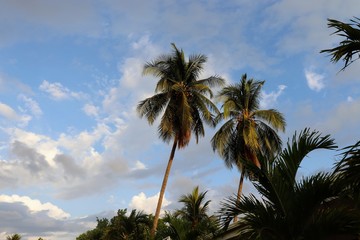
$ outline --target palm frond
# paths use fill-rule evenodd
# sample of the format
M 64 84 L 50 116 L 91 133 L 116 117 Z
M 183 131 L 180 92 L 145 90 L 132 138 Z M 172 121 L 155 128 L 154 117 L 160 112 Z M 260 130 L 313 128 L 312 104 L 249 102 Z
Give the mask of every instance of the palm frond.
M 330 138 L 330 135 L 321 136 L 321 134 L 317 131 L 311 131 L 307 127 L 298 134 L 296 132 L 293 137 L 291 142 L 288 140 L 287 147 L 280 154 L 277 164 L 279 164 L 279 169 L 284 172 L 282 174 L 287 176 L 287 180 L 290 184 L 294 182 L 296 174 L 302 161 L 307 154 L 317 149 L 327 149 L 329 150 L 337 148 L 334 142 L 334 139 Z
M 166 93 L 160 93 L 146 99 L 140 102 L 137 107 L 137 111 L 141 117 L 145 116 L 150 124 L 152 124 L 155 120 L 162 112 L 167 105 L 168 103 L 168 94 Z
M 346 23 L 333 19 L 328 19 L 328 28 L 335 28 L 335 32 L 332 34 L 338 34 L 336 35 L 346 38 L 340 42 L 339 46 L 329 49 L 322 50 L 321 53 L 328 53 L 332 56 L 331 61 L 335 63 L 342 59 L 344 60 L 344 67 L 340 70 L 344 70 L 347 67 L 354 61 L 359 58 L 360 48 L 360 19 L 355 17 L 350 23 Z M 352 60 L 353 56 L 357 54 L 357 58 L 354 60 Z M 356 26 L 357 28 L 353 27 Z

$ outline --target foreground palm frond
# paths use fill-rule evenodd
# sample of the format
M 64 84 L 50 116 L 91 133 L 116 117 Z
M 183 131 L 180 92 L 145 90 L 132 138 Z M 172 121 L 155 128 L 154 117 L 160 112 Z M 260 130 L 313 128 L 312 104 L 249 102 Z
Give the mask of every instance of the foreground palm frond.
M 335 63 L 342 59 L 345 63 L 343 68 L 340 70 L 343 70 L 360 57 L 359 55 L 360 51 L 360 19 L 355 17 L 355 18 L 351 20 L 351 23 L 346 23 L 336 20 L 332 19 L 328 19 L 328 27 L 337 29 L 334 33 L 341 37 L 346 38 L 340 42 L 338 46 L 330 49 L 326 49 L 321 51 L 321 53 L 328 53 L 332 56 L 331 61 Z M 353 60 L 353 56 L 357 56 L 355 60 Z
M 229 225 L 233 216 L 240 215 L 240 220 L 235 224 L 242 239 L 327 239 L 357 239 L 360 232 L 360 212 L 357 203 L 344 189 L 349 188 L 340 181 L 336 173 L 320 173 L 297 180 L 297 173 L 301 163 L 306 155 L 317 149 L 326 149 L 330 150 L 336 148 L 333 140 L 328 135 L 322 136 L 319 132 L 306 129 L 294 136 L 285 149 L 272 161 L 266 161 L 266 159 L 259 159 L 265 165 L 260 169 L 250 165 L 248 167 L 256 174 L 257 178 L 254 185 L 261 197 L 253 195 L 243 196 L 239 202 L 235 197 L 230 197 L 223 203 L 223 207 L 220 212 L 225 227 Z M 359 162 L 359 143 L 347 149 L 344 160 L 338 164 L 339 174 L 346 172 L 348 160 L 354 160 L 354 155 Z

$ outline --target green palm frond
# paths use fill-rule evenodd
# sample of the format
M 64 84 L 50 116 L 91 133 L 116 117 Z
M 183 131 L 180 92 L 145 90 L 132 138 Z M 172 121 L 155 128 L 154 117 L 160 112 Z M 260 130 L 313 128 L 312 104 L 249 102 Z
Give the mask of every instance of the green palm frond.
M 358 142 L 352 145 L 342 149 L 343 153 L 342 152 L 343 157 L 335 166 L 334 172 L 338 179 L 339 178 L 347 185 L 354 186 L 355 188 L 353 189 L 358 189 L 359 191 L 360 183 L 360 141 L 358 141 Z
M 168 94 L 166 93 L 161 93 L 155 95 L 140 102 L 137 107 L 137 111 L 141 117 L 145 116 L 150 124 L 152 124 L 155 120 L 162 112 L 167 105 L 168 103 Z
M 352 63 L 352 62 L 359 58 L 360 48 L 360 19 L 355 17 L 350 23 L 346 23 L 336 20 L 332 19 L 328 19 L 328 28 L 335 28 L 335 32 L 332 34 L 336 34 L 341 37 L 346 38 L 340 42 L 339 46 L 329 49 L 322 50 L 321 53 L 328 53 L 332 56 L 331 61 L 335 63 L 342 59 L 343 59 L 345 63 L 343 68 L 340 70 L 343 70 Z M 357 58 L 354 60 L 352 60 L 354 55 L 357 55 Z
M 225 227 L 229 225 L 234 216 L 240 215 L 240 220 L 234 224 L 241 239 L 345 239 L 358 239 L 360 231 L 360 213 L 358 202 L 347 193 L 347 185 L 338 180 L 338 175 L 331 173 L 319 173 L 296 181 L 296 173 L 302 158 L 312 151 L 318 149 L 331 149 L 335 148 L 333 141 L 328 135 L 322 136 L 319 132 L 306 129 L 297 134 L 296 132 L 282 153 L 273 160 L 268 160 L 266 156 L 258 155 L 262 167 L 258 168 L 249 162 L 243 162 L 244 167 L 255 174 L 256 178 L 253 183 L 260 197 L 254 195 L 242 196 L 240 200 L 236 197 L 229 197 L 223 203 L 220 211 L 222 223 Z M 358 152 L 360 143 L 346 148 L 343 159 L 347 159 Z
M 302 161 L 307 154 L 317 149 L 327 149 L 329 150 L 337 148 L 334 142 L 334 139 L 330 138 L 330 135 L 323 136 L 317 131 L 311 131 L 307 127 L 298 134 L 296 132 L 291 141 L 292 142 L 288 141 L 287 146 L 281 153 L 277 164 L 279 164 L 279 168 L 282 172 L 283 176 L 286 176 L 289 183 L 294 183 L 296 174 Z
M 274 109 L 269 109 L 267 110 L 259 110 L 253 111 L 253 115 L 256 119 L 257 118 L 264 120 L 272 127 L 277 130 L 285 131 L 286 123 L 285 119 L 282 114 L 278 111 Z

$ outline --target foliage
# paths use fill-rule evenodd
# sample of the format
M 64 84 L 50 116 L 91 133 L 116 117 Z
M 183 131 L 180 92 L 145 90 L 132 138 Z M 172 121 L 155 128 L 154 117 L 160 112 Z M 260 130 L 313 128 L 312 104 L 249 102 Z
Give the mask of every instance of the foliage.
M 246 166 L 249 163 L 253 164 L 260 168 L 261 166 L 257 156 L 259 153 L 270 157 L 277 153 L 281 148 L 282 141 L 276 132 L 280 130 L 284 131 L 286 123 L 282 114 L 274 109 L 260 109 L 260 97 L 261 91 L 264 81 L 257 81 L 253 79 L 248 79 L 245 73 L 241 79 L 240 83 L 224 87 L 217 96 L 223 100 L 222 110 L 224 111 L 217 116 L 217 121 L 225 120 L 226 121 L 215 134 L 211 141 L 213 150 L 218 152 L 225 162 L 226 166 L 230 168 L 236 166 L 241 173 L 238 191 L 237 198 L 240 199 L 244 177 L 246 177 L 252 174 Z
M 259 153 L 267 155 L 271 155 L 281 149 L 281 140 L 277 134 L 278 129 L 284 131 L 285 127 L 285 121 L 281 113 L 274 109 L 264 110 L 260 109 L 260 94 L 264 81 L 257 81 L 253 79 L 248 79 L 244 73 L 239 84 L 231 85 L 224 87 L 218 95 L 223 101 L 222 109 L 224 111 L 218 115 L 217 120 L 219 121 L 223 119 L 227 120 L 215 134 L 211 141 L 213 147 L 224 159 L 226 165 L 230 168 L 237 166 L 241 168 L 242 162 L 254 159 L 249 155 L 255 155 Z
M 218 229 L 217 221 L 214 216 L 208 216 L 208 208 L 210 200 L 206 201 L 205 198 L 207 192 L 199 192 L 199 188 L 195 187 L 191 193 L 180 197 L 179 202 L 184 204 L 183 208 L 177 210 L 173 213 L 167 212 L 162 220 L 163 224 L 159 229 L 156 236 L 157 240 L 163 239 L 170 236 L 172 240 L 194 240 L 211 239 L 217 233 Z
M 305 129 L 299 135 L 295 134 L 291 142 L 289 141 L 286 148 L 272 161 L 261 160 L 264 167 L 260 169 L 253 166 L 248 166 L 258 175 L 254 185 L 261 197 L 259 198 L 252 194 L 245 196 L 239 202 L 234 198 L 230 198 L 224 203 L 221 212 L 226 227 L 233 215 L 241 214 L 241 218 L 237 225 L 240 235 L 245 239 L 345 239 L 356 239 L 360 231 L 360 217 L 359 210 L 353 200 L 344 196 L 344 186 L 341 182 L 336 180 L 336 173 L 320 173 L 297 180 L 296 176 L 301 162 L 307 154 L 317 149 L 332 149 L 336 147 L 333 140 L 328 136 L 321 136 L 318 132 Z
M 126 240 L 149 239 L 149 232 L 152 221 L 150 217 L 142 212 L 136 212 L 136 210 L 132 210 L 128 217 L 126 208 L 121 210 L 118 210 L 117 215 L 113 217 L 110 221 L 106 218 L 100 219 L 102 220 L 97 219 L 98 224 L 96 228 L 80 235 L 76 240 Z
M 21 235 L 17 234 L 12 234 L 14 235 L 8 236 L 7 235 L 6 240 L 20 240 L 21 239 Z
M 328 19 L 328 27 L 337 29 L 334 33 L 341 37 L 346 38 L 340 42 L 338 46 L 330 49 L 326 49 L 321 51 L 321 53 L 328 53 L 332 56 L 331 59 L 332 62 L 338 62 L 341 58 L 345 62 L 344 67 L 340 70 L 344 70 L 347 67 L 354 61 L 359 58 L 360 48 L 360 19 L 355 17 L 355 18 L 351 20 L 350 19 L 351 23 L 346 23 L 336 20 L 332 19 Z M 354 55 L 358 57 L 354 60 L 352 60 Z
M 139 103 L 137 109 L 141 117 L 145 116 L 150 124 L 153 124 L 156 118 L 163 113 L 158 129 L 160 138 L 168 143 L 171 139 L 176 139 L 179 148 L 185 147 L 189 143 L 192 131 L 194 133 L 197 141 L 199 137 L 204 135 L 204 130 L 203 121 L 208 124 L 213 125 L 214 121 L 213 111 L 218 112 L 216 105 L 210 101 L 212 94 L 211 87 L 222 85 L 224 80 L 216 76 L 212 76 L 208 78 L 200 80 L 198 79 L 205 63 L 207 59 L 205 55 L 191 55 L 187 61 L 183 50 L 180 50 L 172 43 L 173 53 L 168 55 L 162 55 L 158 58 L 148 63 L 144 66 L 143 74 L 147 75 L 151 75 L 159 78 L 155 90 L 155 95 L 144 100 Z

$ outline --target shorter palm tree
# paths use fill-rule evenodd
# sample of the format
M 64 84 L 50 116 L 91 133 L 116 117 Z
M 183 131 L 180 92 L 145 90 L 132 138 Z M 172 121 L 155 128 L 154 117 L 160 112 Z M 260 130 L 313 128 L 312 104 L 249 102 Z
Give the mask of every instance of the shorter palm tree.
M 220 121 L 224 119 L 226 121 L 215 134 L 211 141 L 213 150 L 218 152 L 223 159 L 228 168 L 237 167 L 241 173 L 237 196 L 239 200 L 241 195 L 244 177 L 251 175 L 245 164 L 251 162 L 259 168 L 261 167 L 257 154 L 273 155 L 281 149 L 281 140 L 277 133 L 279 130 L 284 132 L 286 123 L 282 114 L 274 109 L 260 109 L 260 99 L 261 91 L 264 81 L 259 81 L 252 79 L 248 79 L 245 73 L 241 79 L 240 83 L 226 86 L 220 92 L 218 96 L 223 102 L 222 108 L 223 112 L 218 115 L 217 120 Z
M 8 236 L 7 235 L 6 240 L 20 240 L 21 239 L 21 235 L 17 234 L 12 234 L 14 235 Z
M 313 239 L 358 239 L 360 231 L 360 217 L 359 210 L 351 199 L 344 197 L 343 192 L 344 187 L 335 177 L 333 173 L 320 173 L 297 180 L 296 176 L 301 163 L 305 156 L 314 150 L 321 149 L 332 149 L 336 147 L 329 135 L 321 136 L 318 132 L 305 129 L 299 135 L 295 134 L 292 140 L 288 142 L 287 146 L 272 163 L 261 158 L 263 167 L 260 169 L 250 165 L 248 166 L 258 177 L 254 185 L 262 197 L 259 198 L 252 194 L 245 196 L 239 201 L 234 198 L 230 198 L 225 202 L 222 210 L 221 210 L 225 226 L 229 224 L 232 216 L 241 214 L 240 220 L 236 223 L 240 236 L 244 239 L 288 240 Z
M 214 216 L 210 216 L 208 215 L 210 200 L 205 200 L 207 191 L 203 192 L 199 192 L 199 187 L 195 187 L 191 193 L 180 197 L 179 202 L 185 204 L 182 208 L 177 210 L 172 214 L 167 212 L 163 220 L 168 224 L 168 227 L 158 231 L 157 239 L 162 239 L 169 236 L 174 240 L 194 240 L 211 239 L 216 233 L 218 229 L 217 221 L 216 221 Z
M 355 17 L 355 18 L 351 20 L 351 23 L 346 23 L 336 20 L 332 19 L 328 19 L 328 27 L 334 28 L 337 30 L 333 33 L 341 37 L 345 37 L 345 39 L 340 42 L 338 46 L 330 49 L 326 49 L 321 51 L 321 53 L 328 53 L 332 56 L 331 61 L 335 63 L 342 59 L 345 63 L 343 68 L 340 70 L 344 70 L 347 67 L 353 62 L 360 57 L 360 19 Z M 355 60 L 353 60 L 353 55 L 357 56 Z
M 179 202 L 184 204 L 184 207 L 179 210 L 175 211 L 175 216 L 179 216 L 184 219 L 185 219 L 191 223 L 191 228 L 194 229 L 203 221 L 206 221 L 210 218 L 207 214 L 210 202 L 212 202 L 209 200 L 205 202 L 204 202 L 207 191 L 199 193 L 199 188 L 198 186 L 193 189 L 192 193 L 186 195 L 182 195 L 179 201 Z
M 130 214 L 127 217 L 127 210 L 125 209 L 123 210 L 119 210 L 117 216 L 113 217 L 110 222 L 109 226 L 108 226 L 102 239 L 107 240 L 117 239 L 122 240 L 130 240 L 145 239 L 149 239 L 150 229 L 152 222 L 147 214 L 146 214 L 141 211 L 132 210 Z

